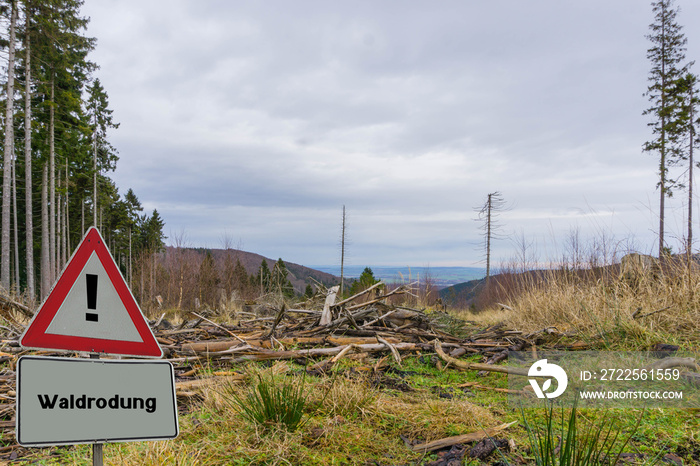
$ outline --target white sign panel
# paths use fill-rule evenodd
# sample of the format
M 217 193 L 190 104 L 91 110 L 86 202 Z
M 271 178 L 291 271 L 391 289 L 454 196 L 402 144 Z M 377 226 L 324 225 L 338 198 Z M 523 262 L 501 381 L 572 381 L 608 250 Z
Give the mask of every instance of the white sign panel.
M 171 362 L 166 361 L 85 359 L 24 356 L 19 359 L 17 374 L 17 396 L 16 435 L 18 443 L 25 446 L 42 446 L 68 444 L 174 439 L 179 433 L 175 393 L 174 372 Z

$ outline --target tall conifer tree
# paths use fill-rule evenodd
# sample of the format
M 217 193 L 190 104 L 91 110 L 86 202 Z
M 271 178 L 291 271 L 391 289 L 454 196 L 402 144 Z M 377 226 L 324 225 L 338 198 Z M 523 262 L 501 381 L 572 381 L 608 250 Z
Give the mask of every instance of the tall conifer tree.
M 24 104 L 25 109 L 24 122 L 24 145 L 25 177 L 25 245 L 26 253 L 25 257 L 26 269 L 26 292 L 32 300 L 36 297 L 34 266 L 33 205 L 32 160 L 32 64 L 31 35 L 33 31 L 32 25 L 33 7 L 32 1 L 25 0 L 24 61 L 25 84 L 24 89 Z
M 7 73 L 4 146 L 3 157 L 3 177 L 2 214 L 0 266 L 0 286 L 9 292 L 10 286 L 10 220 L 12 173 L 12 163 L 14 148 L 14 127 L 13 123 L 14 109 L 14 81 L 16 26 L 17 22 L 17 7 L 16 0 L 11 0 L 10 5 L 10 18 Z
M 653 44 L 647 51 L 647 57 L 651 63 L 651 70 L 648 79 L 650 83 L 646 93 L 652 105 L 642 113 L 646 115 L 651 115 L 653 119 L 649 124 L 653 133 L 653 139 L 644 144 L 644 151 L 659 154 L 659 181 L 657 185 L 660 191 L 659 218 L 659 257 L 663 256 L 665 249 L 665 198 L 672 196 L 672 189 L 680 184 L 676 180 L 669 178 L 669 167 L 683 158 L 678 142 L 681 136 L 679 121 L 681 109 L 678 100 L 673 98 L 680 78 L 685 74 L 687 65 L 684 65 L 686 45 L 687 40 L 682 32 L 682 27 L 675 21 L 678 9 L 674 8 L 673 0 L 658 0 L 652 4 L 655 20 L 650 26 L 651 33 L 646 36 Z
M 11 286 L 31 299 L 45 296 L 72 249 L 84 232 L 81 212 L 97 203 L 103 231 L 115 258 L 129 277 L 133 237 L 133 254 L 154 259 L 163 246 L 163 221 L 156 210 L 149 216 L 139 217 L 142 207 L 132 190 L 121 197 L 115 184 L 105 173 L 116 167 L 117 151 L 107 142 L 106 129 L 118 127 L 112 120 L 106 92 L 99 81 L 90 76 L 97 66 L 88 59 L 88 53 L 95 47 L 95 40 L 84 36 L 88 20 L 79 14 L 84 0 L 0 0 L 0 10 L 3 16 L 0 46 L 8 72 L 0 77 L 4 147 L 0 153 L 2 177 L 2 220 L 0 224 L 0 286 L 5 293 Z M 15 97 L 20 86 L 23 92 L 23 108 L 15 107 Z M 100 188 L 95 204 L 95 177 Z M 154 267 L 150 267 L 151 283 L 155 281 Z M 26 247 L 26 254 L 19 256 L 19 246 Z M 13 217 L 15 224 L 13 236 L 11 225 Z M 23 190 L 24 196 L 15 196 Z M 41 217 L 32 214 L 41 211 Z M 22 150 L 14 148 L 23 144 Z
M 94 225 L 97 225 L 98 187 L 98 177 L 101 171 L 106 170 L 114 169 L 117 159 L 118 159 L 116 149 L 107 141 L 107 130 L 111 128 L 117 129 L 119 124 L 114 122 L 112 116 L 113 111 L 109 108 L 108 97 L 99 80 L 95 79 L 88 90 L 88 99 L 86 103 L 86 110 L 89 120 L 92 132 L 93 179 L 93 216 Z

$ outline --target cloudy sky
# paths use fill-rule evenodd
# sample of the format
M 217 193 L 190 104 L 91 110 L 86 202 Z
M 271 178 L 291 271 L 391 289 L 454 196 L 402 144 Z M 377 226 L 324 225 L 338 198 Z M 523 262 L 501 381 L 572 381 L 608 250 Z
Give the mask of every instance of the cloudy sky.
M 542 260 L 566 254 L 572 231 L 588 249 L 603 242 L 622 252 L 630 248 L 653 253 L 658 225 L 657 158 L 640 150 L 650 135 L 642 112 L 646 107 L 648 26 L 653 20 L 650 3 L 642 0 L 587 0 L 401 1 L 87 0 L 82 12 L 91 19 L 87 34 L 99 40 L 91 58 L 101 67 L 97 74 L 107 91 L 119 128 L 109 136 L 121 155 L 114 178 L 123 192 L 131 186 L 147 209 L 157 208 L 164 219 L 168 242 L 217 248 L 226 245 L 306 265 L 339 264 L 342 205 L 347 208 L 347 263 L 354 265 L 478 266 L 484 255 L 476 210 L 491 192 L 500 191 L 509 208 L 499 216 L 501 238 L 493 246 L 494 261 L 510 261 L 525 243 L 527 254 Z M 700 58 L 700 3 L 682 0 L 678 19 L 688 39 L 688 59 Z M 675 250 L 684 234 L 685 197 L 681 192 L 667 210 L 668 241 Z

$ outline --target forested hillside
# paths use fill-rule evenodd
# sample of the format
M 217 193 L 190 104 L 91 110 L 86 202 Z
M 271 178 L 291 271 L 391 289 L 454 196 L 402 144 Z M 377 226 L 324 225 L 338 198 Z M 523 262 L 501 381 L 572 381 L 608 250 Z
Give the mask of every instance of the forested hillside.
M 184 309 L 197 309 L 201 307 L 213 310 L 231 309 L 247 301 L 252 301 L 269 296 L 281 296 L 294 300 L 304 295 L 310 296 L 315 292 L 317 283 L 330 287 L 339 283 L 339 277 L 292 263 L 285 263 L 281 258 L 274 260 L 257 254 L 236 249 L 214 249 L 175 247 L 170 246 L 156 256 L 149 273 L 143 275 L 144 280 L 135 281 L 132 286 L 135 295 L 142 297 L 141 306 L 147 312 L 155 308 Z
M 2 116 L 1 135 L 4 144 L 2 152 L 2 212 L 0 272 L 0 292 L 21 294 L 30 301 L 43 298 L 89 226 L 97 225 L 127 280 L 142 282 L 150 277 L 145 266 L 163 247 L 163 221 L 156 210 L 145 212 L 136 194 L 130 189 L 121 192 L 107 174 L 117 168 L 118 150 L 109 143 L 108 133 L 119 126 L 110 109 L 108 94 L 94 74 L 100 65 L 90 60 L 90 52 L 97 46 L 96 40 L 85 35 L 89 19 L 80 16 L 81 0 L 5 0 L 0 3 L 0 53 L 2 57 L 0 107 Z

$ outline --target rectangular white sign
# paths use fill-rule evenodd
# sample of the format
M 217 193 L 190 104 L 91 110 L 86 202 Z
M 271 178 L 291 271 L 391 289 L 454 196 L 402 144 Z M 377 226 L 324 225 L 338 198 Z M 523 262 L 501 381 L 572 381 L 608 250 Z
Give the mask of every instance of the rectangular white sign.
M 27 356 L 19 358 L 17 373 L 17 394 L 16 435 L 18 443 L 25 446 L 42 446 L 68 444 L 174 439 L 179 433 L 175 391 L 174 372 L 171 362 L 165 361 L 85 359 Z

